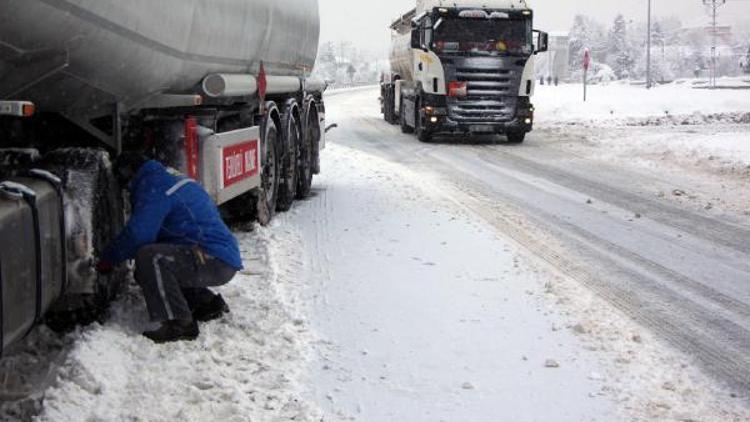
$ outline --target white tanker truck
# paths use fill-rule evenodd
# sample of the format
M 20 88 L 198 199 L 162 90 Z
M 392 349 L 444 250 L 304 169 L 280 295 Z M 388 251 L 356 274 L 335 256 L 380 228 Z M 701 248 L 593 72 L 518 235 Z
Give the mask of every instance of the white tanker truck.
M 533 30 L 533 13 L 525 0 L 417 0 L 417 6 L 392 24 L 391 70 L 382 74 L 381 89 L 382 114 L 387 122 L 400 125 L 404 133 L 416 132 L 420 141 L 427 142 L 436 134 L 505 134 L 511 142 L 520 143 L 533 126 L 534 110 L 530 100 L 534 90 L 534 54 L 547 50 L 547 33 Z
M 313 174 L 320 172 L 319 152 L 324 146 L 325 129 L 324 84 L 308 78 L 317 53 L 319 21 L 317 0 L 96 0 L 0 0 L 0 353 L 31 330 L 41 320 L 61 327 L 69 319 L 92 320 L 111 298 L 124 274 L 107 277 L 95 275 L 91 263 L 122 226 L 124 212 L 121 191 L 112 177 L 110 159 L 125 150 L 139 150 L 153 154 L 202 184 L 227 214 L 255 217 L 266 224 L 277 210 L 288 210 L 295 198 L 305 198 L 310 192 Z

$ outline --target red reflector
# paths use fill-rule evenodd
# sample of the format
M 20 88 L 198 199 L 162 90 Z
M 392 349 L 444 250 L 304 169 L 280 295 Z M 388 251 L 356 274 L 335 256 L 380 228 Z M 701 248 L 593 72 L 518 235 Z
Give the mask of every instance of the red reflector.
M 22 107 L 22 115 L 25 117 L 29 117 L 35 114 L 35 106 L 32 104 L 24 104 Z
M 194 180 L 198 180 L 198 170 L 199 152 L 198 127 L 196 119 L 193 117 L 188 117 L 185 121 L 185 138 L 184 143 L 186 159 L 187 175 Z
M 448 95 L 452 97 L 463 97 L 467 96 L 467 82 L 454 82 L 448 82 Z

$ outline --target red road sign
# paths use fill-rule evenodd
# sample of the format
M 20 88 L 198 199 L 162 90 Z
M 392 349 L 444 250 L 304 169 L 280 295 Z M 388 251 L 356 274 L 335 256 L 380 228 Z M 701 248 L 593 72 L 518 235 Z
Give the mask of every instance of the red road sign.
M 588 70 L 590 66 L 591 60 L 591 56 L 590 51 L 587 47 L 584 52 L 583 65 L 584 70 Z

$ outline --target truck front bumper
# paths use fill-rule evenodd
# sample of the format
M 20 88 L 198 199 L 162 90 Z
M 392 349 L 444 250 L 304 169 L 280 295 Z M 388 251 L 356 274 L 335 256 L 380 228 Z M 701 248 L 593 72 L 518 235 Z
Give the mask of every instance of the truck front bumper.
M 430 133 L 439 134 L 495 134 L 524 133 L 532 131 L 534 120 L 534 108 L 527 97 L 518 97 L 518 99 L 511 102 L 511 110 L 506 109 L 504 116 L 494 112 L 494 117 L 490 116 L 491 110 L 481 115 L 475 111 L 473 116 L 457 114 L 449 103 L 447 107 L 442 104 L 438 106 L 425 106 L 422 111 L 426 128 Z M 460 106 L 464 108 L 474 106 L 473 102 L 463 101 Z M 485 104 L 481 102 L 477 102 L 475 110 Z
M 532 131 L 534 122 L 533 115 L 533 109 L 526 115 L 519 115 L 508 121 L 498 122 L 476 121 L 458 121 L 449 116 L 446 110 L 437 108 L 431 110 L 429 106 L 424 109 L 426 129 L 431 133 L 438 134 L 493 134 L 524 133 Z
M 496 134 L 519 133 L 524 133 L 532 131 L 533 127 L 533 119 L 529 118 L 516 118 L 508 122 L 493 123 L 481 122 L 458 122 L 453 120 L 447 116 L 432 116 L 427 119 L 427 129 L 432 133 L 439 134 L 443 133 L 452 134 Z

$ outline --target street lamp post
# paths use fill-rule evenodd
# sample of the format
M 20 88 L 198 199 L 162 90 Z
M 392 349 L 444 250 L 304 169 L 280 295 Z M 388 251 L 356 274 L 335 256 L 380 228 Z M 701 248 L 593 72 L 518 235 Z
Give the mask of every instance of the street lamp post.
M 647 23 L 647 62 L 646 81 L 646 85 L 647 89 L 651 89 L 651 31 L 651 0 L 648 0 Z
M 712 44 L 711 49 L 711 58 L 710 81 L 711 88 L 716 88 L 716 81 L 718 72 L 717 65 L 717 9 L 722 5 L 726 4 L 726 0 L 703 0 L 703 4 L 711 8 L 711 16 L 712 20 L 711 25 Z

